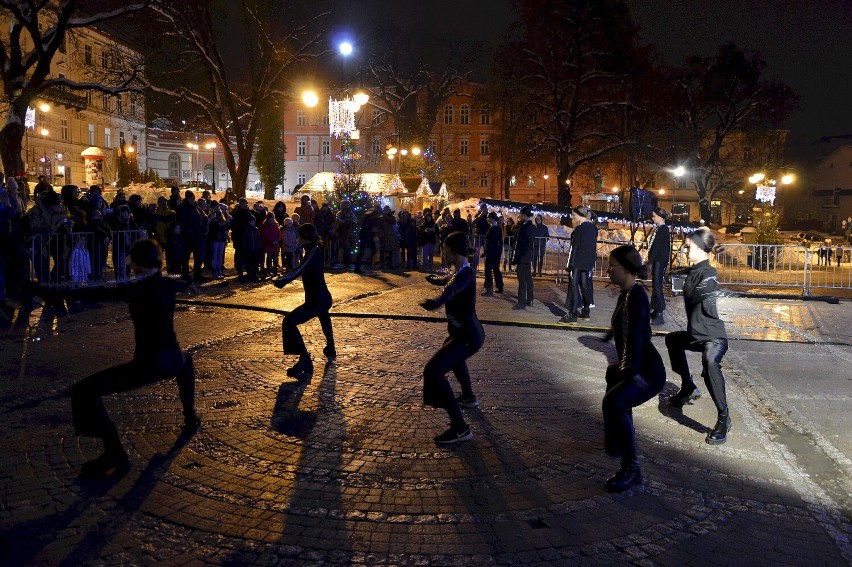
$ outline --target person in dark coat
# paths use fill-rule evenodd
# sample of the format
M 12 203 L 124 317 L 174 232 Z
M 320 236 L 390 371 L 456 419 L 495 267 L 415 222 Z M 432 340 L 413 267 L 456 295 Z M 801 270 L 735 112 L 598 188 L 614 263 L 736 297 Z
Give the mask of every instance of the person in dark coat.
M 687 245 L 689 261 L 693 264 L 687 269 L 683 287 L 683 294 L 687 317 L 687 330 L 669 333 L 665 340 L 670 359 L 672 370 L 681 377 L 681 386 L 678 392 L 668 399 L 670 405 L 680 408 L 699 398 L 701 394 L 690 373 L 686 355 L 687 350 L 702 353 L 702 375 L 718 413 L 717 422 L 704 441 L 711 445 L 723 444 L 732 425 L 726 398 L 725 380 L 721 367 L 721 361 L 728 348 L 725 326 L 718 313 L 716 301 L 719 294 L 717 272 L 709 263 L 709 254 L 720 251 L 713 235 L 707 228 L 701 228 L 690 234 Z
M 133 358 L 130 362 L 102 370 L 76 383 L 71 390 L 72 420 L 77 435 L 101 438 L 105 451 L 97 458 L 83 464 L 81 474 L 87 476 L 103 474 L 113 469 L 126 468 L 129 464 L 128 456 L 123 447 L 116 426 L 110 419 L 102 401 L 103 396 L 132 390 L 167 378 L 176 377 L 184 417 L 182 435 L 192 435 L 200 425 L 200 420 L 195 411 L 195 373 L 191 355 L 180 348 L 174 329 L 175 296 L 177 291 L 185 288 L 186 284 L 162 275 L 162 251 L 158 243 L 151 239 L 135 241 L 129 252 L 131 270 L 136 277 L 131 283 L 113 288 L 90 288 L 86 290 L 68 292 L 68 297 L 101 300 L 118 300 L 127 302 L 134 329 L 136 344 Z M 46 295 L 56 294 L 48 291 Z
M 550 235 L 548 228 L 543 221 L 543 216 L 539 214 L 534 219 L 535 236 L 534 243 L 534 263 L 532 271 L 533 275 L 542 276 L 543 264 L 548 240 Z
M 195 281 L 201 281 L 202 277 L 201 272 L 204 256 L 204 246 L 206 242 L 206 219 L 202 215 L 196 203 L 195 194 L 191 191 L 187 190 L 176 214 L 176 222 L 179 229 L 179 237 L 183 239 L 185 253 L 182 259 L 181 274 L 184 279 L 191 279 L 189 268 L 189 255 L 193 255 L 193 273 Z
M 643 482 L 637 456 L 635 432 L 633 421 L 632 409 L 657 396 L 665 385 L 666 373 L 662 358 L 652 343 L 649 319 L 649 305 L 646 291 L 638 279 L 647 276 L 647 268 L 637 250 L 628 244 L 616 248 L 610 253 L 608 273 L 611 282 L 620 288 L 620 293 L 611 320 L 611 328 L 606 338 L 614 337 L 618 361 L 609 365 L 606 372 L 606 391 L 602 403 L 605 439 L 605 449 L 608 455 L 620 458 L 621 465 L 618 471 L 605 482 L 604 489 L 609 492 L 622 492 Z
M 485 263 L 485 274 L 484 283 L 485 291 L 481 294 L 484 296 L 493 296 L 495 283 L 497 293 L 503 293 L 503 280 L 500 266 L 503 244 L 503 233 L 502 228 L 499 223 L 499 218 L 496 212 L 493 211 L 488 214 L 487 218 L 490 225 L 483 238 Z
M 324 279 L 324 260 L 320 238 L 313 224 L 300 224 L 297 233 L 298 239 L 305 251 L 305 258 L 297 269 L 278 278 L 273 283 L 279 289 L 298 277 L 302 277 L 305 296 L 305 302 L 286 315 L 282 324 L 283 351 L 285 355 L 299 355 L 298 360 L 295 365 L 287 370 L 287 375 L 302 380 L 310 378 L 313 373 L 313 364 L 298 326 L 318 317 L 326 342 L 323 353 L 330 361 L 336 357 L 336 351 L 331 320 L 329 312 L 332 305 L 332 297 Z
M 531 221 L 532 217 L 531 207 L 523 206 L 519 213 L 519 225 L 513 253 L 510 264 L 516 266 L 518 282 L 518 302 L 512 309 L 517 310 L 522 310 L 532 305 L 534 293 L 532 274 L 532 264 L 534 260 L 535 229 Z
M 243 280 L 249 267 L 248 256 L 244 251 L 243 243 L 244 241 L 244 235 L 249 225 L 249 223 L 254 217 L 249 209 L 247 200 L 244 198 L 240 198 L 232 213 L 231 224 L 231 238 L 234 248 L 234 263 L 238 278 Z
M 378 225 L 381 215 L 376 211 L 368 211 L 363 217 L 361 226 L 359 232 L 359 248 L 355 260 L 354 273 L 359 274 L 363 273 L 361 266 L 366 255 L 368 269 L 373 267 L 373 257 L 378 250 L 377 237 L 379 228 Z
M 580 319 L 590 319 L 590 307 L 594 304 L 592 275 L 597 257 L 597 239 L 598 231 L 593 221 L 593 214 L 586 206 L 577 206 L 572 211 L 572 218 L 573 230 L 571 234 L 571 249 L 567 268 L 569 273 L 569 288 L 566 300 L 566 307 L 569 312 L 558 321 L 561 323 L 573 323 Z
M 433 262 L 434 258 L 434 249 L 436 241 L 437 231 L 437 225 L 433 218 L 431 209 L 426 209 L 423 214 L 424 220 L 418 231 L 418 242 L 422 249 L 422 269 L 427 272 L 432 272 L 434 268 Z
M 671 259 L 671 242 L 669 229 L 665 222 L 669 212 L 659 207 L 652 212 L 652 219 L 655 226 L 648 240 L 648 262 L 651 267 L 652 288 L 651 301 L 651 325 L 664 325 L 663 313 L 666 307 L 663 289 L 663 280 L 665 271 Z
M 466 361 L 480 349 L 484 342 L 485 333 L 475 311 L 476 291 L 475 275 L 468 262 L 470 246 L 467 234 L 460 232 L 452 232 L 444 239 L 442 253 L 448 263 L 457 269 L 451 277 L 427 276 L 427 280 L 436 285 L 444 285 L 443 291 L 438 297 L 427 299 L 420 304 L 425 310 L 433 311 L 443 305 L 447 316 L 449 335 L 442 346 L 427 363 L 424 369 L 424 405 L 446 410 L 451 422 L 448 430 L 434 438 L 436 444 L 450 444 L 471 439 L 472 434 L 463 417 L 459 406 L 475 408 L 480 404 L 472 390 L 470 376 Z M 462 394 L 456 398 L 446 376 L 451 369 L 462 387 Z

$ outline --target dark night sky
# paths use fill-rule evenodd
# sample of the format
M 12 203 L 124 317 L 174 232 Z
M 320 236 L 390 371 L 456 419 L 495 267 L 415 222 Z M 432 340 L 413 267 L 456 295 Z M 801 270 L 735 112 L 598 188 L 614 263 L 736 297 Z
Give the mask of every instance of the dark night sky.
M 852 1 L 841 0 L 627 0 L 644 43 L 654 43 L 670 63 L 678 63 L 687 55 L 712 55 L 721 44 L 732 41 L 742 48 L 752 48 L 761 51 L 768 64 L 767 76 L 777 75 L 800 95 L 802 110 L 794 114 L 785 125 L 790 131 L 789 149 L 798 153 L 815 154 L 825 147 L 810 143 L 822 136 L 852 134 L 852 65 L 849 58 L 852 53 Z M 380 11 L 388 15 L 399 24 L 400 32 L 422 37 L 425 49 L 450 39 L 482 43 L 485 49 L 482 69 L 487 69 L 492 50 L 513 18 L 510 0 L 433 0 L 426 2 L 383 0 L 360 0 L 356 2 L 331 2 L 334 6 L 333 20 L 344 15 L 359 28 L 358 22 Z

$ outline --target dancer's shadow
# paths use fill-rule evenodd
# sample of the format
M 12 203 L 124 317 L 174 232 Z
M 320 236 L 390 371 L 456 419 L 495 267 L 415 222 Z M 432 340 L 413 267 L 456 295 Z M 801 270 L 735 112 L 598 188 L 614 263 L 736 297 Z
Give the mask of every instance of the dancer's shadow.
M 697 432 L 703 434 L 709 433 L 711 428 L 685 415 L 682 408 L 669 405 L 668 399 L 678 391 L 678 387 L 667 382 L 663 389 L 658 396 L 658 408 L 661 414 L 675 421 L 680 424 Z
M 303 411 L 298 408 L 305 391 L 312 381 L 313 375 L 307 379 L 282 383 L 279 387 L 271 420 L 272 429 L 284 435 L 304 439 L 309 436 L 317 420 L 317 415 L 315 411 Z M 327 363 L 323 373 L 324 375 L 331 363 Z
M 578 342 L 590 350 L 606 355 L 608 365 L 618 361 L 618 359 L 614 343 L 609 340 L 604 340 L 604 335 L 583 335 L 577 338 Z

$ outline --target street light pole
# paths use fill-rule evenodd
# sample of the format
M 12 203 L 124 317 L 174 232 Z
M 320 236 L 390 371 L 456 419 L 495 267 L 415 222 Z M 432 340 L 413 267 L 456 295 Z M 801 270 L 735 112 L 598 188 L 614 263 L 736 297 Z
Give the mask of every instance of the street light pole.
M 211 142 L 205 145 L 205 149 L 210 149 L 212 153 L 212 190 L 213 194 L 216 194 L 216 181 L 215 158 L 215 150 L 217 146 L 216 142 Z
M 197 167 L 198 165 L 198 159 L 199 145 L 196 143 L 190 143 L 185 144 L 190 149 L 195 150 L 195 156 L 192 170 L 195 177 L 196 183 L 196 190 L 200 189 L 199 188 L 199 183 Z

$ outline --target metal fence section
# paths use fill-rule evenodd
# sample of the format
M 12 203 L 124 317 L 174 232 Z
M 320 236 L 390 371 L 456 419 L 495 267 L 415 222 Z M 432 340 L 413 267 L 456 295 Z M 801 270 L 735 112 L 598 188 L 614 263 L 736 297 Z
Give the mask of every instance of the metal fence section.
M 31 251 L 31 279 L 46 287 L 76 287 L 101 285 L 112 282 L 124 282 L 129 280 L 132 276 L 127 267 L 127 259 L 130 248 L 136 240 L 147 238 L 147 232 L 143 230 L 130 230 L 126 231 L 112 231 L 111 238 L 106 238 L 103 233 L 80 232 L 64 232 L 33 235 Z

